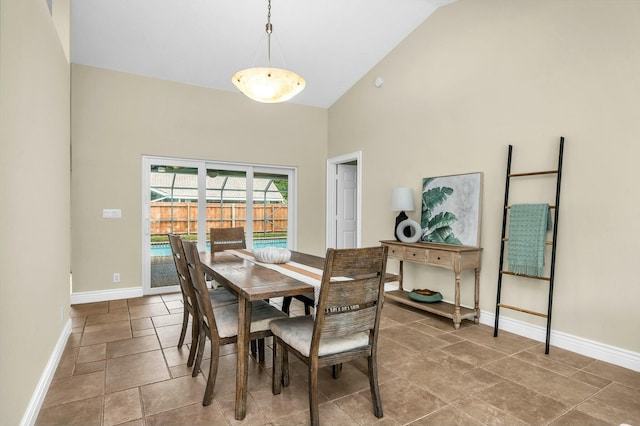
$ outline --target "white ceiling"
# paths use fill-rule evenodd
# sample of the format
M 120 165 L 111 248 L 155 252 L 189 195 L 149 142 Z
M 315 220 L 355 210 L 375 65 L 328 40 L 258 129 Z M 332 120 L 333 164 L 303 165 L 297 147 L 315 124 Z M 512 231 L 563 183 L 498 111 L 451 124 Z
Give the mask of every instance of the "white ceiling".
M 236 91 L 230 77 L 240 69 L 267 65 L 267 37 L 265 31 L 267 16 L 267 0 L 71 0 L 71 62 L 227 91 Z M 306 89 L 290 102 L 326 108 L 330 106 L 440 6 L 448 4 L 456 0 L 272 0 L 271 21 L 273 26 L 271 60 L 271 66 L 291 69 L 306 79 Z

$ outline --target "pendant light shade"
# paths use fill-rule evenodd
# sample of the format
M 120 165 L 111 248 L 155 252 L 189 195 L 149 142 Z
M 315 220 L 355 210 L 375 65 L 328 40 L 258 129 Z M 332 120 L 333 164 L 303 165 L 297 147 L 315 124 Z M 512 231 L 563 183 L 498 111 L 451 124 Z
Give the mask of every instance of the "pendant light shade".
M 306 84 L 304 79 L 294 72 L 278 68 L 262 67 L 242 70 L 234 74 L 232 81 L 235 87 L 246 96 L 256 101 L 266 103 L 275 103 L 288 101 L 303 90 Z
M 283 69 L 271 67 L 271 35 L 273 31 L 273 27 L 271 23 L 271 0 L 268 0 L 268 12 L 266 28 L 268 47 L 267 55 L 268 63 L 268 67 L 259 67 L 242 70 L 235 73 L 232 78 L 232 82 L 237 89 L 249 98 L 259 102 L 268 103 L 275 103 L 288 101 L 303 90 L 306 84 L 304 79 L 297 74 L 291 71 Z

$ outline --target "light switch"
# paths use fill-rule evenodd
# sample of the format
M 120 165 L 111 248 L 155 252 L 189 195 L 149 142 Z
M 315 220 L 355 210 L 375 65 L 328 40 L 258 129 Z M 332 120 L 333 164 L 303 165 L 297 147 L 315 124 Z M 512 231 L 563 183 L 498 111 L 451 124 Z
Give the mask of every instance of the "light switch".
M 117 219 L 121 218 L 121 209 L 103 209 L 103 213 L 102 216 L 103 218 L 112 219 Z

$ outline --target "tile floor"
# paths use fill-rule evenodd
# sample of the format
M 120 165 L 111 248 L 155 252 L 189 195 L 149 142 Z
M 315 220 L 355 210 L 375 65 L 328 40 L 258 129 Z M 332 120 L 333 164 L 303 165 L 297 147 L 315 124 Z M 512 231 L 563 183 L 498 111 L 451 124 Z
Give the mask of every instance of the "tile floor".
M 320 381 L 320 423 L 327 425 L 482 425 L 618 425 L 622 423 L 640 426 L 640 373 L 552 347 L 550 355 L 544 356 L 543 344 L 502 331 L 498 338 L 493 338 L 492 328 L 467 322 L 456 332 L 449 320 L 387 302 L 384 308 L 379 344 L 379 376 L 384 417 L 378 420 L 372 413 L 365 361 L 345 364 L 340 380 L 331 379 L 330 370 L 323 371 Z M 201 405 L 205 384 L 204 375 L 192 378 L 186 364 L 188 348 L 177 349 L 176 345 L 181 327 L 182 307 L 179 294 L 164 295 L 72 306 L 73 331 L 37 419 L 37 425 L 197 425 L 201 424 L 292 425 L 309 424 L 305 366 L 291 358 L 291 385 L 276 397 L 271 392 L 271 355 L 268 349 L 266 365 L 250 362 L 247 416 L 241 423 L 234 419 L 235 365 L 234 344 L 223 348 L 213 402 L 208 408 Z M 293 305 L 293 313 L 302 315 L 302 305 Z M 202 367 L 208 373 L 208 360 Z

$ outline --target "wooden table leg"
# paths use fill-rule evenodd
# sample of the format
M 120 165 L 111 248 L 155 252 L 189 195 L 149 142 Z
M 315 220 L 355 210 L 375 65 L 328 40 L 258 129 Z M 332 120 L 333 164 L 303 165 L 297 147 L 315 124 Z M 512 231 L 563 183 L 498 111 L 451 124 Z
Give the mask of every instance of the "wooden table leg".
M 474 307 L 475 313 L 474 322 L 475 324 L 479 324 L 479 317 L 480 313 L 479 308 L 479 287 L 480 275 L 480 271 L 477 267 L 475 270 L 475 284 L 474 303 Z
M 250 301 L 245 298 L 241 297 L 239 299 L 237 353 L 236 389 L 235 406 L 235 420 L 244 420 L 246 413 L 247 390 L 248 372 L 248 350 L 249 346 L 250 322 L 252 310 L 252 305 Z
M 459 329 L 461 321 L 460 304 L 460 272 L 456 271 L 455 274 L 455 289 L 454 310 L 453 319 L 454 325 L 454 329 Z

